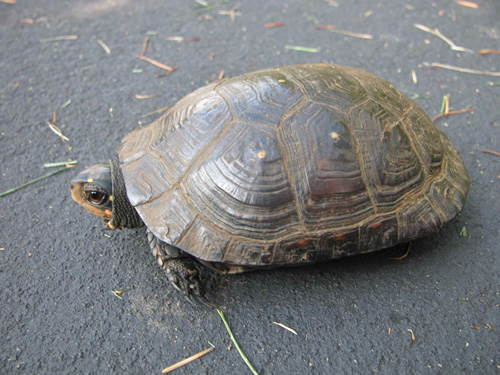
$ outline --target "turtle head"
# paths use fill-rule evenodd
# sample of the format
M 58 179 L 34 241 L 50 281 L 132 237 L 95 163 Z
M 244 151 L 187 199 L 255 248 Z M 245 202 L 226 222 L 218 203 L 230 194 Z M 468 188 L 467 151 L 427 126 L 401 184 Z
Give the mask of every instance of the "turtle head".
M 108 163 L 102 163 L 96 164 L 80 172 L 71 182 L 70 188 L 73 199 L 84 208 L 91 213 L 104 219 L 107 223 L 108 227 L 112 229 L 119 228 L 136 228 L 145 225 L 137 212 L 128 199 L 126 191 L 125 183 L 121 169 L 120 164 L 117 160 L 112 160 Z
M 100 217 L 109 222 L 112 218 L 113 209 L 112 180 L 110 163 L 98 163 L 84 170 L 71 180 L 70 188 L 73 200 L 79 204 L 88 211 L 95 215 Z

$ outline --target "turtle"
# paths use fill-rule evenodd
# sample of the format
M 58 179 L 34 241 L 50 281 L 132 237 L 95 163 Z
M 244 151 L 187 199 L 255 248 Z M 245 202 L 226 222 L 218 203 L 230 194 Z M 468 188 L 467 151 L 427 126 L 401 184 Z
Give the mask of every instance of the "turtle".
M 74 200 L 90 212 L 104 219 L 110 229 L 134 228 L 145 225 L 150 249 L 171 285 L 195 304 L 210 304 L 205 295 L 202 274 L 208 269 L 224 274 L 291 265 L 298 266 L 379 250 L 434 233 L 463 209 L 470 184 L 470 178 L 461 157 L 445 135 L 415 102 L 404 95 L 386 80 L 358 68 L 327 64 L 306 64 L 274 67 L 211 83 L 188 94 L 149 126 L 140 127 L 125 136 L 111 161 L 88 167 L 70 182 L 71 193 Z

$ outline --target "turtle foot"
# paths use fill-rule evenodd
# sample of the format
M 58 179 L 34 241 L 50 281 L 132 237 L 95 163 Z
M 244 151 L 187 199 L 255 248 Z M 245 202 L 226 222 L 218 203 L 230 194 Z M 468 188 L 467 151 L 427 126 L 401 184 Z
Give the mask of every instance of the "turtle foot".
M 200 277 L 200 268 L 193 259 L 187 258 L 176 258 L 172 259 L 166 259 L 162 267 L 166 274 L 168 280 L 174 288 L 180 292 L 194 305 L 198 306 L 202 305 L 211 308 L 215 308 L 215 305 L 208 301 L 204 295 L 203 284 Z

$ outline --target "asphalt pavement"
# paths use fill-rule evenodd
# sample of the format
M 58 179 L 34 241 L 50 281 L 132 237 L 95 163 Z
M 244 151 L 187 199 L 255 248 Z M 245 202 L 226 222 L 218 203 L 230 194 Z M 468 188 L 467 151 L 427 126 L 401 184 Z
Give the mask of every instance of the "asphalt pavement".
M 480 150 L 500 151 L 500 59 L 497 54 L 480 55 L 477 50 L 500 50 L 500 1 L 478 0 L 475 7 L 461 1 L 337 0 L 244 1 L 144 0 L 89 1 L 21 0 L 0 2 L 0 193 L 55 170 L 43 168 L 43 164 L 77 159 L 77 166 L 0 198 L 0 374 L 159 374 L 162 369 L 214 345 L 215 350 L 174 372 L 181 374 L 251 374 L 239 355 L 217 311 L 192 306 L 170 288 L 150 253 L 143 230 L 110 231 L 71 200 L 68 181 L 87 165 L 111 158 L 123 135 L 160 117 L 160 112 L 196 88 L 218 79 L 277 65 L 324 62 L 360 67 L 389 80 L 433 117 L 440 113 L 443 95 L 449 95 L 450 110 L 475 109 L 435 120 L 463 157 L 472 181 L 464 211 L 436 235 L 413 242 L 406 258 L 407 244 L 371 254 L 306 267 L 255 272 L 210 280 L 208 295 L 222 309 L 241 347 L 259 374 L 498 374 L 500 370 L 499 272 L 500 268 L 500 156 Z M 149 39 L 145 56 L 164 66 L 140 58 L 145 38 Z M 433 62 L 474 71 L 437 68 Z M 455 44 L 455 49 L 439 36 L 439 32 Z

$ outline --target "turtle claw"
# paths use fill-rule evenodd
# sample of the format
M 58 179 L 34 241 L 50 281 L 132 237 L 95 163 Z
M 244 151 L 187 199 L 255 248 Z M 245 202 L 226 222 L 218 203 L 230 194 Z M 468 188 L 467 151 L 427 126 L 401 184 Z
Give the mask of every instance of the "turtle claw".
M 189 258 L 172 258 L 170 259 L 165 259 L 163 266 L 165 272 L 168 280 L 173 287 L 184 295 L 188 301 L 194 305 L 199 306 L 203 305 L 212 309 L 216 306 L 206 299 L 200 277 L 200 271 L 198 266 L 195 261 Z
M 187 300 L 192 304 L 196 306 L 203 306 L 211 309 L 215 309 L 216 305 L 211 302 L 205 297 L 202 295 L 193 295 L 191 294 L 186 296 Z

